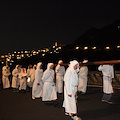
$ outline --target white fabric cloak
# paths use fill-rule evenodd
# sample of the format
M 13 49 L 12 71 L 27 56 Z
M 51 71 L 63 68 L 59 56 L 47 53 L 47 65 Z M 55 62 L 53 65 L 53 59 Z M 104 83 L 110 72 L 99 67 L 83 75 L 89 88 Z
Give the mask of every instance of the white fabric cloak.
M 78 91 L 86 92 L 87 86 L 87 79 L 88 71 L 88 67 L 86 66 L 82 66 L 79 71 L 78 75 L 79 79 Z
M 73 66 L 79 63 L 75 60 L 73 61 L 71 61 L 69 66 L 67 70 L 66 71 L 64 78 L 64 84 L 65 82 L 64 87 L 64 98 L 63 107 L 65 108 L 65 112 L 70 113 L 76 114 L 77 112 L 76 100 L 76 96 L 78 84 L 78 77 L 77 70 L 74 70 Z M 72 95 L 72 97 L 67 96 L 69 95 Z
M 43 69 L 38 68 L 40 67 L 42 63 L 41 62 L 37 64 L 37 69 L 35 71 L 35 78 L 32 89 L 32 95 L 34 98 L 38 98 L 42 97 L 42 92 L 43 86 L 42 79 L 41 79 L 43 75 Z M 40 85 L 38 85 L 39 82 Z
M 20 70 L 16 68 L 20 65 L 16 65 L 16 67 L 12 72 L 12 77 L 13 75 L 12 80 L 12 86 L 10 87 L 14 88 L 18 88 L 18 87 L 20 83 L 18 82 L 20 82 L 19 79 Z M 17 75 L 18 75 L 18 76 L 17 77 Z
M 60 66 L 59 63 L 56 67 L 55 71 L 56 73 L 56 88 L 58 93 L 62 93 L 63 91 L 63 82 L 65 71 L 65 67 L 64 66 Z
M 104 93 L 109 94 L 113 93 L 112 80 L 113 77 L 114 79 L 114 73 L 113 66 L 111 65 L 102 65 L 104 66 L 100 65 L 98 69 L 100 71 L 102 71 L 103 77 L 103 91 Z
M 58 99 L 57 98 L 57 96 L 55 84 L 53 81 L 54 77 L 54 70 L 49 68 L 51 67 L 50 66 L 54 64 L 52 63 L 48 63 L 47 69 L 43 74 L 43 75 L 42 79 L 44 84 L 43 86 L 43 90 L 42 101 L 50 101 Z
M 5 89 L 6 88 L 10 88 L 10 83 L 9 78 L 10 72 L 9 67 L 7 70 L 7 66 L 4 66 L 2 70 L 2 78 L 3 88 Z

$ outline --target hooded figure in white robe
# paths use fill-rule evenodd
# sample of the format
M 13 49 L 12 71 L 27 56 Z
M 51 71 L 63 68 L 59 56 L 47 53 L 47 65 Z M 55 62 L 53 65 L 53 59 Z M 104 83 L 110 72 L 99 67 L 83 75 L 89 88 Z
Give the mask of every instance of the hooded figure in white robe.
M 112 80 L 114 77 L 114 73 L 113 66 L 111 65 L 100 65 L 98 69 L 100 71 L 102 71 L 103 77 L 103 89 L 104 93 L 110 94 L 113 93 Z
M 23 68 L 22 67 L 21 72 L 19 75 L 20 83 L 19 91 L 24 90 L 25 92 L 27 85 L 27 75 L 26 70 L 27 69 Z
M 56 84 L 57 92 L 59 93 L 63 93 L 63 81 L 65 72 L 65 68 L 66 67 L 62 66 L 63 62 L 62 60 L 59 60 L 58 65 L 57 65 L 55 70 L 56 74 Z
M 64 78 L 64 84 L 65 82 L 64 87 L 64 98 L 63 107 L 65 108 L 65 112 L 67 112 L 64 114 L 72 116 L 72 119 L 76 119 L 77 120 L 81 118 L 77 117 L 77 108 L 76 101 L 77 103 L 76 98 L 76 96 L 78 85 L 79 80 L 78 82 L 78 76 L 77 72 L 79 72 L 79 64 L 76 60 L 72 60 L 74 61 L 71 61 L 67 70 L 66 71 Z
M 31 69 L 29 74 L 28 77 L 27 85 L 32 88 L 33 87 L 33 83 L 35 79 L 35 75 L 36 65 L 34 65 L 32 69 Z
M 37 65 L 37 69 L 35 71 L 35 78 L 32 89 L 32 99 L 38 98 L 42 97 L 42 92 L 43 86 L 42 79 L 41 79 L 43 75 L 43 69 L 41 69 L 42 65 L 42 62 L 39 62 Z
M 2 79 L 3 87 L 4 89 L 9 88 L 10 88 L 10 86 L 9 75 L 11 75 L 10 70 L 8 66 L 4 66 L 2 69 Z
M 53 71 L 54 64 L 52 63 L 48 63 L 47 68 L 43 74 L 42 80 L 43 80 L 44 85 L 43 86 L 43 90 L 42 101 L 50 101 L 58 99 L 57 98 L 57 96 L 55 84 L 53 80 L 54 80 L 54 69 Z
M 81 94 L 85 94 L 87 89 L 87 81 L 88 71 L 88 67 L 86 66 L 81 66 L 78 74 L 79 80 L 78 91 L 81 92 L 83 93 Z M 81 63 L 87 63 L 88 61 L 89 60 L 85 60 Z
M 16 65 L 15 69 L 12 71 L 12 77 L 13 75 L 12 80 L 12 88 L 16 88 L 17 89 L 18 88 L 20 83 L 18 82 L 20 82 L 19 79 L 20 70 L 19 65 Z
M 113 94 L 112 80 L 114 78 L 114 74 L 113 65 L 100 65 L 98 69 L 100 71 L 102 71 L 103 77 L 103 91 L 104 93 L 102 98 L 102 102 L 106 102 L 110 104 L 113 104 L 112 100 L 111 102 L 112 92 Z

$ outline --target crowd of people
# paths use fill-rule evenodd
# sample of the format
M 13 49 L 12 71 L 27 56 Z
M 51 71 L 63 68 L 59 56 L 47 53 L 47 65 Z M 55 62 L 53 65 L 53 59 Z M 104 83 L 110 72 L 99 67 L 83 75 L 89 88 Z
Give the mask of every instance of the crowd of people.
M 81 119 L 77 114 L 77 92 L 82 93 L 80 94 L 85 94 L 87 90 L 88 67 L 85 65 L 79 66 L 79 62 L 75 60 L 71 61 L 70 62 L 66 71 L 62 60 L 59 60 L 57 65 L 55 66 L 54 63 L 48 63 L 47 68 L 44 72 L 42 66 L 42 62 L 37 63 L 37 65 L 31 66 L 33 65 L 29 65 L 27 70 L 18 64 L 12 72 L 12 82 L 11 87 L 13 88 L 13 92 L 26 92 L 27 85 L 31 91 L 32 89 L 32 99 L 41 98 L 43 102 L 49 101 L 54 103 L 56 104 L 57 97 L 57 93 L 61 95 L 64 91 L 64 97 L 63 106 L 65 109 L 65 115 L 69 115 L 73 120 L 81 120 Z M 103 75 L 103 90 L 104 94 L 103 95 L 102 102 L 113 103 L 110 101 L 113 92 L 113 88 L 111 83 L 113 78 L 114 78 L 113 66 L 111 65 L 100 65 L 98 69 L 100 71 L 102 71 Z M 2 75 L 3 89 L 10 88 L 9 76 L 11 75 L 10 71 L 10 67 L 7 65 L 2 68 Z M 87 63 L 89 61 L 84 59 L 83 63 Z M 54 66 L 55 67 L 55 71 L 54 68 Z

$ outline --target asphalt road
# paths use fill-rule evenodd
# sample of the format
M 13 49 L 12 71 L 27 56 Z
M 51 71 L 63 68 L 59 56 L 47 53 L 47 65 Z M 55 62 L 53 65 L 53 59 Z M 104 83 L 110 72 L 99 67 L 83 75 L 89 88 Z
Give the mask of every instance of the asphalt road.
M 72 119 L 68 116 L 65 116 L 64 113 L 64 109 L 62 108 L 63 96 L 64 95 L 59 95 L 58 98 L 58 104 L 55 106 L 50 104 L 46 104 L 41 101 L 41 99 L 37 99 L 33 100 L 31 98 L 31 92 L 27 91 L 26 93 L 14 93 L 12 89 L 3 90 L 1 84 L 0 87 L 0 120 L 70 120 Z M 78 114 L 82 119 L 83 120 L 120 120 L 120 90 L 115 90 L 115 92 L 112 99 L 113 100 L 115 104 L 109 105 L 111 104 L 101 102 L 102 94 L 102 88 L 89 87 L 86 95 L 80 95 L 82 94 L 78 93 Z

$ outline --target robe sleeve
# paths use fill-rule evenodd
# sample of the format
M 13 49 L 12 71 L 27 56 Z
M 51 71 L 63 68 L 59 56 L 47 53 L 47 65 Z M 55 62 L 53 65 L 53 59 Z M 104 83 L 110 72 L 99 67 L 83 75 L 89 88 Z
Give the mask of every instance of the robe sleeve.
M 112 65 L 111 68 L 111 77 L 114 78 L 114 70 Z
M 71 72 L 68 72 L 65 78 L 65 88 L 67 92 L 67 94 L 72 94 L 72 76 Z
M 2 72 L 5 77 L 7 77 L 11 74 L 9 72 L 8 74 L 6 70 L 3 70 Z
M 50 72 L 51 71 L 47 70 L 43 73 L 42 81 L 43 79 L 43 82 L 47 81 L 51 81 L 51 79 L 47 79 L 52 76 L 50 76 Z
M 59 69 L 60 69 L 60 65 L 57 65 L 56 68 L 55 72 L 58 73 Z
M 17 77 L 17 73 L 15 69 L 12 71 L 12 75 L 15 77 Z
M 102 71 L 103 70 L 103 66 L 101 64 L 98 68 L 99 71 Z

